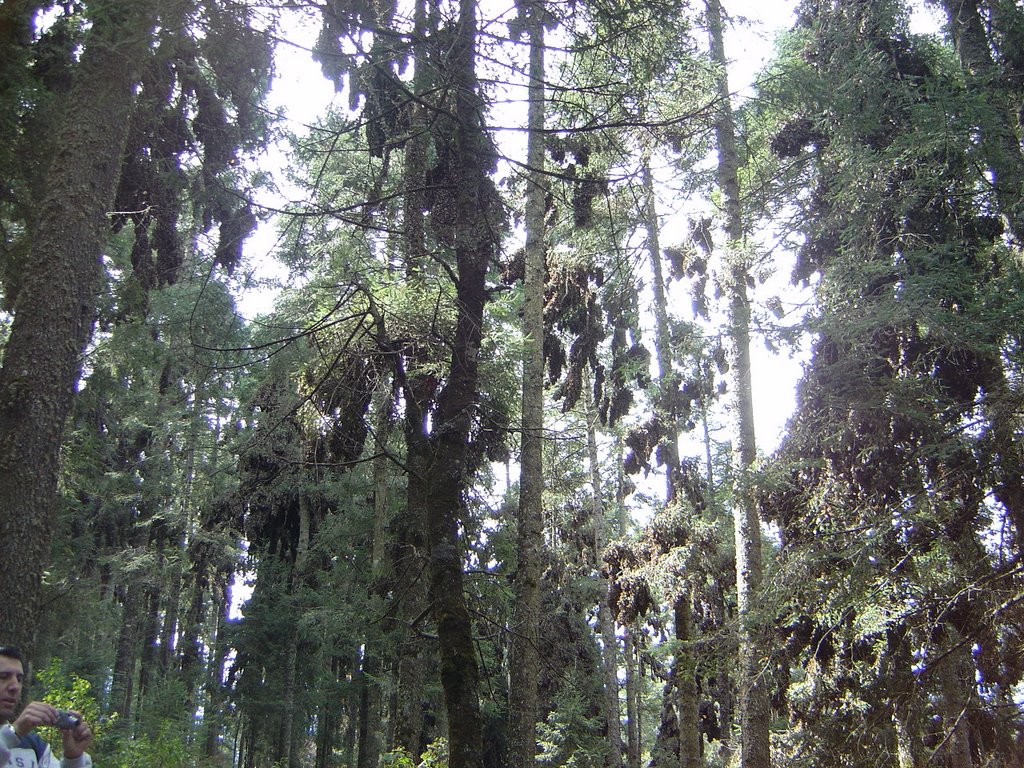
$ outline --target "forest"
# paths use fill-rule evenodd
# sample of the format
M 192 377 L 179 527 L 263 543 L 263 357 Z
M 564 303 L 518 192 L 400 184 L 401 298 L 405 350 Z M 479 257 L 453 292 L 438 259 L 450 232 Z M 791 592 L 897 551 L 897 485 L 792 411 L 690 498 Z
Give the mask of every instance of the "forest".
M 1015 0 L 794 0 L 749 88 L 738 72 L 750 53 L 729 46 L 750 22 L 729 0 L 5 0 L 0 5 L 0 488 L 0 642 L 26 649 L 29 697 L 82 712 L 95 732 L 89 751 L 100 768 L 1011 768 L 1024 766 L 1024 7 Z M 290 58 L 301 57 L 338 97 L 305 123 L 271 100 Z M 767 415 L 787 420 L 779 441 L 757 430 Z M 787 370 L 798 370 L 790 415 Z

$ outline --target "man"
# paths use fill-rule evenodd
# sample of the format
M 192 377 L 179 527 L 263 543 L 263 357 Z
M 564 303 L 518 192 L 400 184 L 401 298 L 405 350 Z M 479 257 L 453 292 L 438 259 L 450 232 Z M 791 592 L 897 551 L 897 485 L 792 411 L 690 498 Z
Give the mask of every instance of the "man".
M 0 768 L 87 768 L 93 765 L 90 756 L 84 751 L 92 737 L 91 729 L 79 716 L 74 725 L 62 730 L 64 757 L 58 763 L 44 740 L 32 731 L 39 726 L 55 726 L 58 722 L 58 709 L 44 702 L 34 701 L 26 705 L 15 719 L 24 681 L 24 663 L 20 650 L 11 646 L 0 646 L 0 724 Z

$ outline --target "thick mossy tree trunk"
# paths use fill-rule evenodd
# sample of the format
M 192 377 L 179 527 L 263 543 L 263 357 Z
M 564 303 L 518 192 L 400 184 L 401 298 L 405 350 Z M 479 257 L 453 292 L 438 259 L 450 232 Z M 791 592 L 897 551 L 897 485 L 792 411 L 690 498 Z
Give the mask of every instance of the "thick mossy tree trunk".
M 447 374 L 433 414 L 424 500 L 430 580 L 430 594 L 440 647 L 440 674 L 448 716 L 450 768 L 481 768 L 483 761 L 482 721 L 479 703 L 479 669 L 463 582 L 464 548 L 459 534 L 466 494 L 473 480 L 469 441 L 478 397 L 477 386 L 487 293 L 485 279 L 497 251 L 501 228 L 500 202 L 489 175 L 494 163 L 493 147 L 483 128 L 482 106 L 476 92 L 475 53 L 477 27 L 475 0 L 461 0 L 459 18 L 447 58 L 447 73 L 454 98 L 453 121 L 449 131 L 442 128 L 438 138 L 451 154 L 444 181 L 450 190 L 454 204 L 453 240 L 456 282 L 456 322 Z
M 473 480 L 474 467 L 470 439 L 478 396 L 477 389 L 487 270 L 497 253 L 502 223 L 498 194 L 489 175 L 494 166 L 494 148 L 484 130 L 475 74 L 476 10 L 475 0 L 462 0 L 452 42 L 444 48 L 443 71 L 453 101 L 447 116 L 434 119 L 433 140 L 438 149 L 433 172 L 437 193 L 431 214 L 440 213 L 444 223 L 442 236 L 454 256 L 455 294 L 455 330 L 450 342 L 451 351 L 429 418 L 426 409 L 432 398 L 428 392 L 416 392 L 406 382 L 408 458 L 411 508 L 422 510 L 426 540 L 430 600 L 440 656 L 439 672 L 446 710 L 451 768 L 478 768 L 482 765 L 483 743 L 479 698 L 479 672 L 469 610 L 463 585 L 464 545 L 460 533 L 467 491 Z
M 137 65 L 146 54 L 158 3 L 152 0 L 128 3 L 106 2 L 88 4 L 92 22 L 77 75 L 53 144 L 56 149 L 46 180 L 46 191 L 28 259 L 0 374 L 0 537 L 17 544 L 18 558 L 5 558 L 0 566 L 0 584 L 7 598 L 0 607 L 0 622 L 8 642 L 31 646 L 42 574 L 46 567 L 56 511 L 60 447 L 84 352 L 91 336 L 102 273 L 101 254 L 109 232 L 107 217 L 113 203 L 132 106 Z
M 532 768 L 536 763 L 538 709 L 540 597 L 543 545 L 543 486 L 544 370 L 543 349 L 544 329 L 543 312 L 545 273 L 545 211 L 548 188 L 544 174 L 545 64 L 544 3 L 539 1 L 527 7 L 530 50 L 528 96 L 528 114 L 525 270 L 523 290 L 523 321 L 524 341 L 522 389 L 522 419 L 520 488 L 517 524 L 517 562 L 514 584 L 515 597 L 509 665 L 510 673 L 510 764 L 518 768 Z

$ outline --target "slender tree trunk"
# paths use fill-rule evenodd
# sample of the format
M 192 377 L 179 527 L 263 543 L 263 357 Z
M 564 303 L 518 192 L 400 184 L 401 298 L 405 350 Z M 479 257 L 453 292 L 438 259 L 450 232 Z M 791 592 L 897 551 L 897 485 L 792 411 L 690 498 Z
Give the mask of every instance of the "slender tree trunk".
M 153 585 L 145 585 L 142 589 L 142 599 L 139 617 L 142 640 L 136 697 L 141 704 L 153 680 L 159 680 L 165 672 L 160 666 L 158 650 L 161 624 L 161 612 L 159 608 L 159 596 Z
M 342 740 L 342 756 L 341 761 L 342 765 L 349 766 L 353 765 L 356 759 L 356 751 L 358 739 L 358 718 L 350 716 L 346 718 L 346 725 Z M 352 707 L 347 708 L 351 711 Z
M 406 402 L 405 427 L 408 471 L 406 507 L 395 520 L 395 554 L 392 566 L 396 585 L 396 605 L 391 608 L 402 620 L 395 631 L 398 708 L 395 738 L 395 745 L 405 749 L 417 762 L 425 747 L 423 740 L 423 706 L 428 654 L 423 624 L 430 609 L 427 539 L 423 526 L 424 514 L 430 490 L 426 479 L 430 473 L 430 445 L 426 432 L 426 404 L 433 395 L 433 388 L 421 379 L 406 385 L 405 398 Z
M 747 270 L 740 253 L 744 235 L 740 203 L 735 129 L 726 69 L 721 7 L 718 0 L 707 0 L 707 14 L 712 62 L 718 67 L 719 113 L 715 124 L 718 149 L 718 177 L 725 209 L 725 229 L 728 241 L 729 334 L 735 426 L 735 456 L 734 521 L 736 546 L 737 596 L 739 620 L 740 768 L 770 768 L 769 706 L 766 681 L 761 668 L 764 646 L 763 631 L 758 622 L 755 603 L 762 579 L 762 562 L 760 522 L 752 491 L 750 473 L 756 458 L 749 337 L 750 309 L 746 290 Z
M 887 647 L 884 659 L 889 677 L 892 682 L 889 686 L 889 694 L 892 700 L 893 713 L 892 717 L 897 749 L 898 768 L 921 768 L 925 763 L 924 753 L 919 730 L 915 725 L 915 719 L 919 717 L 921 709 L 920 696 L 917 692 L 918 684 L 913 669 L 913 659 L 905 628 L 892 628 L 887 633 Z
M 429 444 L 426 437 L 426 413 L 437 386 L 425 375 L 409 381 L 402 372 L 398 382 L 404 387 L 405 407 L 405 430 L 408 471 L 405 508 L 397 513 L 392 525 L 393 557 L 390 564 L 397 604 L 389 608 L 400 618 L 391 634 L 395 655 L 393 667 L 397 676 L 393 747 L 405 749 L 414 761 L 418 761 L 425 747 L 423 740 L 423 706 L 428 650 L 421 624 L 429 608 L 426 537 L 423 525 L 428 467 Z M 419 281 L 427 257 L 425 241 L 426 173 L 427 151 L 430 135 L 430 118 L 426 105 L 430 68 L 426 51 L 421 47 L 416 48 L 413 87 L 417 100 L 410 104 L 410 137 L 405 147 L 403 214 L 403 250 L 407 280 Z M 414 0 L 414 28 L 416 40 L 426 40 L 431 33 L 428 0 Z
M 603 579 L 605 598 L 600 601 L 598 613 L 598 627 L 602 645 L 602 657 L 604 677 L 604 697 L 603 708 L 605 717 L 607 746 L 605 765 L 611 768 L 623 768 L 623 759 L 618 674 L 620 653 L 611 607 L 607 598 L 610 587 L 607 579 Z M 595 565 L 600 568 L 607 541 L 603 484 L 601 480 L 601 468 L 596 435 L 596 415 L 594 411 L 591 386 L 588 381 L 583 393 L 587 434 L 588 459 L 591 489 L 592 524 L 594 532 L 594 553 Z
M 543 543 L 543 431 L 544 427 L 543 306 L 545 279 L 545 239 L 544 224 L 547 187 L 544 171 L 545 73 L 544 2 L 537 0 L 527 7 L 530 44 L 527 166 L 525 272 L 523 291 L 523 327 L 524 331 L 520 491 L 517 524 L 517 566 L 514 579 L 514 606 L 509 664 L 510 674 L 510 731 L 509 736 L 510 764 L 515 768 L 535 768 L 537 746 L 536 727 L 538 712 L 540 593 Z
M 278 724 L 278 736 L 274 759 L 289 768 L 293 765 L 294 718 L 296 697 L 296 679 L 298 664 L 298 648 L 299 642 L 297 630 L 292 626 L 289 633 L 284 661 L 283 682 L 281 696 L 281 718 Z
M 119 723 L 124 727 L 130 726 L 133 715 L 132 707 L 136 666 L 138 661 L 140 625 L 145 613 L 142 609 L 144 598 L 142 583 L 134 581 L 127 585 L 122 611 L 122 621 L 117 642 L 111 684 L 110 702 L 112 711 L 117 714 Z
M 657 212 L 655 191 L 649 156 L 645 156 L 642 162 L 642 177 L 645 201 L 644 221 L 647 232 L 647 244 L 648 258 L 652 273 L 653 308 L 655 319 L 655 335 L 654 339 L 660 398 L 658 406 L 669 426 L 664 441 L 664 453 L 666 468 L 666 499 L 669 503 L 679 500 L 681 485 L 678 439 L 676 403 L 675 393 L 678 388 L 678 379 L 672 363 L 672 349 L 667 300 L 663 273 L 660 243 L 660 229 Z
M 207 555 L 209 551 L 196 537 L 197 519 L 194 504 L 194 488 L 196 455 L 201 419 L 207 403 L 202 383 L 197 383 L 193 392 L 191 413 L 183 451 L 185 464 L 182 473 L 180 506 L 184 530 L 182 535 L 183 549 L 188 553 L 187 570 L 191 580 L 191 595 L 187 605 L 184 624 L 180 631 L 181 639 L 178 645 L 179 667 L 189 706 L 195 710 L 197 690 L 201 683 L 204 620 L 208 613 L 207 608 L 206 593 L 210 584 L 210 573 Z M 183 563 L 178 572 L 183 572 L 185 567 Z
M 638 657 L 635 641 L 631 627 L 625 626 L 623 630 L 623 659 L 626 712 L 626 768 L 639 768 L 641 751 L 641 726 Z M 626 492 L 623 452 L 624 441 L 620 435 L 615 438 L 615 498 L 618 515 L 617 536 L 623 540 L 629 532 L 629 518 L 625 502 Z
M 203 643 L 201 635 L 207 613 L 206 593 L 208 585 L 207 563 L 193 560 L 192 586 L 191 595 L 179 645 L 180 649 L 180 678 L 190 707 L 195 708 L 195 698 L 201 679 L 202 649 Z
M 392 480 L 392 462 L 387 458 L 395 422 L 394 400 L 389 390 L 377 409 L 376 426 L 374 432 L 376 458 L 373 463 L 374 502 L 374 523 L 371 560 L 371 581 L 373 591 L 382 597 L 386 591 L 383 586 L 388 582 L 386 570 L 387 566 L 386 546 L 390 517 L 390 488 Z M 365 717 L 361 726 L 365 730 L 366 738 L 360 741 L 359 762 L 375 768 L 383 744 L 387 743 L 381 726 L 383 714 L 383 699 L 380 681 L 382 666 L 381 659 L 386 655 L 384 636 L 387 632 L 386 627 L 383 633 L 374 631 L 367 639 L 363 662 L 367 683 Z
M 170 564 L 165 550 L 166 540 L 161 535 L 154 547 L 160 553 L 158 561 L 161 572 L 169 573 L 170 577 L 152 588 L 152 604 L 155 608 L 152 615 L 160 617 L 157 624 L 158 630 L 156 646 L 157 669 L 160 676 L 164 677 L 172 670 L 173 656 L 178 644 L 179 614 L 181 603 L 182 580 L 181 565 L 176 557 Z
M 102 272 L 101 254 L 108 232 L 106 216 L 114 198 L 132 106 L 136 64 L 145 57 L 157 3 L 152 0 L 131 3 L 110 2 L 90 4 L 96 10 L 79 67 L 53 146 L 57 149 L 46 178 L 46 190 L 16 306 L 15 315 L 0 371 L 0 537 L 19 542 L 18 558 L 5 558 L 0 566 L 0 588 L 12 598 L 0 604 L 0 621 L 6 641 L 32 647 L 38 596 L 56 513 L 60 448 L 66 419 L 71 407 L 82 356 L 91 335 Z
M 403 598 L 406 607 L 401 611 L 410 625 L 400 638 L 397 653 L 397 721 L 395 725 L 394 745 L 405 749 L 415 761 L 419 759 L 426 747 L 423 737 L 424 707 L 424 694 L 429 654 L 425 638 L 420 627 L 427 604 L 427 582 L 422 554 L 410 555 L 410 566 L 415 572 L 410 574 L 409 589 Z
M 627 768 L 639 768 L 640 764 L 642 727 L 640 709 L 639 674 L 637 659 L 636 644 L 631 629 L 627 627 L 624 634 L 624 657 L 627 716 Z
M 699 690 L 696 677 L 697 661 L 693 646 L 692 617 L 693 609 L 691 593 L 688 584 L 677 596 L 673 607 L 675 630 L 680 647 L 674 660 L 676 682 L 678 689 L 678 711 L 680 715 L 680 765 L 684 768 L 700 768 L 702 755 L 702 741 L 699 729 Z
M 279 726 L 279 737 L 275 758 L 290 768 L 295 768 L 298 756 L 294 744 L 296 730 L 295 726 L 296 702 L 298 695 L 298 686 L 297 679 L 300 638 L 298 628 L 293 624 L 289 629 L 289 633 L 284 661 L 283 686 L 281 694 L 281 710 L 282 714 Z M 311 538 L 311 509 L 308 494 L 300 491 L 298 506 L 299 528 L 296 546 L 296 553 L 288 588 L 293 597 L 290 603 L 290 610 L 297 614 L 298 608 L 294 595 L 299 592 L 307 577 L 308 555 Z
M 228 574 L 222 574 L 216 579 L 212 597 L 212 606 L 211 613 L 216 617 L 212 634 L 212 652 L 206 679 L 206 705 L 208 709 L 204 714 L 205 737 L 203 750 L 206 757 L 213 757 L 219 754 L 219 747 L 225 724 L 224 709 L 224 674 L 227 657 L 230 647 L 224 636 L 224 629 L 228 624 L 230 612 L 227 587 Z
M 376 681 L 380 673 L 380 664 L 377 656 L 365 653 L 359 673 L 361 687 L 360 696 L 359 728 L 358 737 L 357 768 L 377 768 L 381 750 L 381 696 L 380 687 Z
M 316 768 L 331 768 L 334 764 L 333 756 L 335 745 L 338 739 L 338 732 L 341 719 L 342 709 L 336 697 L 330 696 L 322 700 L 319 706 L 319 713 L 317 726 L 315 764 Z M 327 660 L 325 671 L 334 687 L 341 678 L 343 666 L 337 656 L 332 654 Z
M 655 342 L 660 398 L 659 409 L 669 427 L 663 443 L 663 454 L 666 466 L 666 504 L 682 503 L 682 482 L 678 443 L 676 402 L 679 385 L 672 363 L 672 348 L 660 244 L 660 230 L 655 201 L 655 192 L 649 157 L 644 157 L 642 168 L 649 263 L 652 271 L 652 289 L 654 296 Z M 675 706 L 677 717 L 679 759 L 681 768 L 698 768 L 700 759 L 699 702 L 692 652 L 691 619 L 682 613 L 691 605 L 689 585 L 683 583 L 673 597 L 676 639 L 680 648 L 673 662 L 673 679 L 676 685 Z

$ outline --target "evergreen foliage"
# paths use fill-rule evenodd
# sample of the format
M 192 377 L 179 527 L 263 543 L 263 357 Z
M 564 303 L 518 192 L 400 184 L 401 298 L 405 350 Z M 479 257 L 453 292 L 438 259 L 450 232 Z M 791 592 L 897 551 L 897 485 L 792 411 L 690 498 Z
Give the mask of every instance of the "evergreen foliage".
M 804 0 L 754 89 L 734 111 L 736 191 L 715 188 L 723 103 L 700 9 L 684 3 L 590 2 L 494 5 L 460 2 L 273 4 L 195 0 L 133 6 L 97 2 L 0 4 L 0 340 L 0 425 L 54 406 L 31 445 L 60 456 L 52 517 L 25 442 L 0 429 L 0 483 L 15 501 L 0 512 L 0 532 L 40 575 L 0 569 L 14 641 L 32 628 L 33 697 L 81 710 L 94 725 L 98 766 L 499 767 L 512 761 L 515 687 L 516 588 L 525 257 L 521 239 L 527 178 L 544 178 L 543 487 L 536 646 L 537 762 L 549 767 L 735 765 L 742 739 L 741 694 L 754 668 L 769 691 L 772 765 L 1012 768 L 1024 749 L 1021 556 L 1024 551 L 1024 453 L 1022 426 L 1021 91 L 1024 12 L 1008 0 L 934 1 L 947 26 L 931 34 L 912 33 L 908 3 Z M 779 448 L 738 465 L 726 407 L 735 377 L 728 303 L 741 287 L 749 296 L 751 345 L 809 350 L 793 416 Z M 59 185 L 63 136 L 82 142 L 100 123 L 75 128 L 93 48 L 124 66 L 86 84 L 125 113 L 123 145 L 96 147 L 109 162 L 110 203 L 90 214 L 97 245 L 40 252 L 58 228 L 47 212 L 84 198 Z M 278 45 L 293 44 L 297 17 L 318 30 L 311 55 L 342 98 L 309 127 L 276 123 L 264 105 Z M 526 23 L 541 22 L 546 38 L 544 167 L 530 167 L 512 136 L 525 129 Z M 742 480 L 758 506 L 765 571 L 741 613 L 732 518 Z M 272 253 L 289 278 L 266 313 L 247 319 L 237 309 L 258 254 L 246 244 L 260 222 L 278 234 Z M 74 257 L 94 270 L 62 300 L 36 302 L 50 267 L 67 267 Z M 764 286 L 787 252 L 806 308 L 796 313 Z M 273 137 L 289 168 L 271 179 L 266 150 Z M 68 387 L 57 387 L 51 341 L 58 339 Z M 739 648 L 750 627 L 766 629 L 749 657 Z M 32 487 L 32 516 L 13 491 Z M 32 345 L 15 328 L 36 318 Z M 270 187 L 293 200 L 267 204 Z

